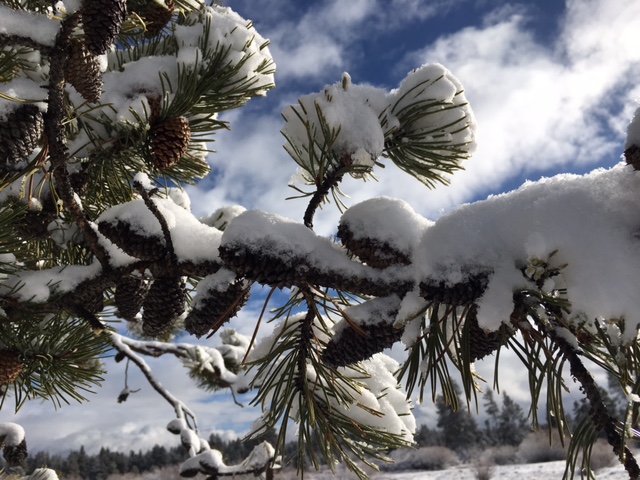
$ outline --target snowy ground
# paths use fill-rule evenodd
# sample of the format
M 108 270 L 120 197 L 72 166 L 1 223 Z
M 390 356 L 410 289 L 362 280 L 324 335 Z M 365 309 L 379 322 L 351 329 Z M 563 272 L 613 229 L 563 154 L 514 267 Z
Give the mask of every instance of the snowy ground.
M 560 480 L 564 472 L 565 465 L 564 461 L 502 466 L 496 466 L 491 476 L 491 480 Z M 392 473 L 377 473 L 370 476 L 371 480 L 475 480 L 475 472 L 473 466 L 464 465 L 445 470 Z M 622 480 L 630 478 L 620 465 L 599 470 L 596 475 L 597 480 Z M 334 477 L 329 472 L 311 475 L 304 477 L 313 480 L 322 480 L 339 479 L 350 480 L 358 477 L 338 471 Z M 575 480 L 581 480 L 579 475 L 576 475 Z

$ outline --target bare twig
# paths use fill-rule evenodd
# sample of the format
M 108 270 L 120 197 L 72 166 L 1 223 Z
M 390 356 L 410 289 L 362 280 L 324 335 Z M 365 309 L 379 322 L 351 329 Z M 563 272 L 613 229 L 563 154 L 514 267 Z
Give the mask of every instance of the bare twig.
M 166 220 L 159 210 L 157 206 L 153 201 L 148 193 L 140 182 L 134 180 L 133 184 L 135 188 L 141 196 L 147 207 L 156 218 L 160 224 L 163 235 L 164 236 L 167 249 L 167 254 L 169 257 L 169 261 L 172 266 L 176 266 L 178 262 L 177 256 L 176 256 L 169 228 Z
M 193 430 L 197 432 L 197 420 L 195 414 L 181 401 L 172 394 L 159 382 L 146 362 L 127 344 L 129 340 L 114 332 L 111 335 L 114 347 L 123 354 L 135 364 L 145 376 L 150 385 L 168 402 L 172 405 L 176 414 L 177 418 L 184 420 L 188 424 L 190 419 L 193 424 Z

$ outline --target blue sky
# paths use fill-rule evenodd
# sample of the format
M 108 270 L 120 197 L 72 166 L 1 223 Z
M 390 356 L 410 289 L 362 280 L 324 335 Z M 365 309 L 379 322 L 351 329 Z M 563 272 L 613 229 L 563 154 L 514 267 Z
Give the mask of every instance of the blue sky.
M 342 188 L 350 197 L 348 205 L 380 194 L 405 199 L 420 213 L 432 220 L 461 204 L 513 189 L 525 181 L 564 172 L 584 173 L 598 167 L 611 167 L 620 160 L 626 127 L 640 100 L 640 2 L 609 0 L 503 2 L 498 0 L 330 0 L 324 1 L 228 0 L 225 4 L 255 23 L 257 30 L 272 42 L 271 51 L 277 64 L 276 89 L 265 98 L 253 99 L 246 108 L 224 114 L 232 129 L 218 133 L 210 161 L 215 173 L 189 192 L 195 214 L 206 215 L 221 206 L 237 203 L 301 220 L 306 205 L 302 200 L 285 201 L 292 191 L 286 187 L 296 168 L 283 149 L 281 110 L 301 96 L 340 80 L 342 72 L 349 72 L 354 83 L 366 83 L 392 90 L 410 70 L 426 63 L 442 63 L 461 80 L 478 122 L 478 152 L 446 187 L 429 190 L 393 166 L 377 171 L 379 182 L 346 181 Z M 104 446 L 125 451 L 150 448 L 154 443 L 177 445 L 177 439 L 164 431 L 173 410 L 152 391 L 133 367 L 128 381 L 131 388 L 143 388 L 123 405 L 115 402 L 124 381 L 124 365 L 107 360 L 111 375 L 89 405 L 64 407 L 58 411 L 34 401 L 14 417 L 7 409 L 0 413 L 0 422 L 19 421 L 26 429 L 31 449 L 67 450 L 84 444 L 89 452 Z M 150 362 L 162 383 L 178 395 L 198 414 L 202 434 L 244 432 L 256 411 L 234 407 L 228 395 L 210 395 L 197 391 L 177 362 L 162 359 Z M 527 393 L 521 369 L 513 370 L 505 362 L 500 371 L 502 388 L 518 401 L 526 401 Z M 334 205 L 327 205 L 315 220 L 318 233 L 333 234 L 339 214 Z M 232 325 L 250 336 L 261 304 L 252 304 Z M 419 420 L 428 420 L 430 409 L 421 406 L 415 410 Z M 479 367 L 491 382 L 491 365 Z

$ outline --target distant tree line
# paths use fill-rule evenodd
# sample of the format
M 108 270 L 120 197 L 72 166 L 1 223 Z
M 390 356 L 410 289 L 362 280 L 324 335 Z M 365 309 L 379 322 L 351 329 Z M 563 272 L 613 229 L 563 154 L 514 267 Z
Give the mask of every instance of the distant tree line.
M 501 405 L 496 401 L 493 391 L 488 390 L 481 399 L 485 417 L 483 424 L 478 424 L 477 416 L 463 408 L 455 413 L 440 395 L 436 401 L 437 420 L 435 429 L 423 424 L 417 430 L 415 439 L 417 447 L 442 446 L 454 451 L 463 459 L 468 459 L 472 452 L 498 446 L 518 446 L 531 430 L 531 423 L 522 407 L 505 392 L 500 393 Z M 151 450 L 125 453 L 113 451 L 103 446 L 97 454 L 88 455 L 84 447 L 70 452 L 67 456 L 39 452 L 28 457 L 25 466 L 25 472 L 32 472 L 35 468 L 46 467 L 56 470 L 62 478 L 69 479 L 104 480 L 112 474 L 139 474 L 168 466 L 179 464 L 189 457 L 182 446 L 168 447 L 155 445 Z M 245 459 L 254 447 L 263 440 L 244 441 L 240 439 L 227 440 L 213 433 L 208 440 L 211 447 L 220 450 L 227 465 L 233 465 Z M 585 399 L 574 403 L 571 419 L 574 426 L 587 415 L 590 406 Z M 603 388 L 600 393 L 608 407 L 618 415 L 625 406 L 625 399 L 611 397 Z M 285 449 L 285 457 L 295 457 L 297 443 L 293 442 Z M 265 440 L 275 443 L 276 433 L 272 429 Z
M 128 453 L 113 451 L 103 446 L 97 454 L 88 454 L 83 446 L 78 450 L 71 451 L 68 455 L 52 454 L 45 452 L 39 452 L 28 456 L 24 466 L 26 472 L 31 472 L 36 468 L 47 467 L 55 470 L 61 478 L 69 479 L 78 478 L 85 480 L 104 480 L 112 474 L 124 474 L 128 473 L 139 474 L 172 465 L 177 465 L 188 459 L 188 454 L 182 446 L 168 447 L 157 445 L 145 452 L 132 450 Z M 212 448 L 220 450 L 226 463 L 230 465 L 237 464 L 244 460 L 257 444 L 261 443 L 265 439 L 244 441 L 240 439 L 226 440 L 213 433 L 208 440 Z M 275 432 L 268 432 L 266 440 L 274 442 Z

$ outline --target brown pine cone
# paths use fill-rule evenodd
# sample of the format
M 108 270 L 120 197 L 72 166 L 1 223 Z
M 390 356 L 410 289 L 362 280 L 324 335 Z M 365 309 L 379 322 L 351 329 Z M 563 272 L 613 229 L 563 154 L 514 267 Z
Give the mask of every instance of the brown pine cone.
M 348 224 L 339 224 L 337 235 L 340 238 L 344 246 L 366 264 L 374 268 L 382 269 L 392 265 L 407 265 L 411 262 L 409 256 L 405 253 L 392 247 L 387 243 L 375 239 L 365 238 L 356 239 Z
M 212 334 L 219 330 L 219 328 L 235 316 L 238 312 L 248 301 L 250 294 L 244 282 L 240 280 L 227 284 L 227 288 L 220 290 L 213 288 L 207 291 L 200 293 L 195 297 L 196 305 L 188 315 L 185 321 L 185 328 L 188 333 L 201 337 L 211 331 Z
M 10 467 L 18 467 L 23 463 L 27 456 L 27 450 L 26 439 L 24 439 L 17 445 L 8 445 L 4 446 L 3 451 L 3 455 L 5 460 Z
M 120 221 L 110 222 L 102 221 L 98 223 L 98 230 L 112 242 L 126 253 L 134 257 L 144 260 L 152 261 L 162 259 L 166 253 L 165 240 L 160 236 L 144 236 L 133 229 L 129 223 Z
M 145 38 L 152 38 L 160 34 L 172 19 L 175 5 L 173 0 L 160 1 L 150 0 L 141 10 L 139 14 L 145 24 L 146 29 L 145 34 Z
M 186 298 L 185 285 L 181 278 L 169 277 L 159 277 L 154 280 L 143 303 L 142 326 L 142 330 L 145 335 L 152 337 L 159 337 L 169 329 L 172 325 L 185 311 L 185 302 Z
M 89 52 L 95 55 L 100 55 L 106 52 L 114 42 L 120 31 L 121 27 L 126 15 L 126 0 L 83 0 L 81 10 L 83 27 L 85 34 L 85 43 Z
M 149 133 L 149 148 L 152 164 L 160 170 L 165 170 L 178 163 L 182 156 L 187 152 L 191 136 L 191 131 L 188 120 L 184 117 L 176 117 L 162 122 L 152 126 Z
M 100 64 L 97 55 L 91 53 L 82 41 L 78 39 L 73 39 L 71 43 L 70 51 L 65 70 L 65 78 L 82 96 L 87 101 L 93 103 L 97 103 L 101 97 L 103 86 L 102 74 L 100 68 Z
M 17 379 L 24 369 L 25 366 L 18 351 L 5 349 L 0 349 L 0 385 L 7 385 L 13 383 Z
M 437 281 L 430 279 L 423 281 L 420 285 L 420 295 L 427 300 L 437 303 L 458 306 L 468 306 L 473 304 L 483 295 L 488 283 L 489 274 L 479 274 L 470 276 L 466 282 L 462 282 L 450 285 L 443 281 Z
M 117 308 L 119 316 L 128 321 L 132 321 L 140 311 L 150 287 L 148 282 L 144 279 L 133 277 L 128 277 L 120 280 L 117 284 L 114 297 L 114 301 Z
M 392 323 L 381 323 L 360 325 L 362 332 L 358 331 L 351 327 L 347 327 L 337 335 L 331 339 L 323 353 L 323 359 L 325 364 L 336 368 L 353 364 L 357 362 L 365 360 L 391 346 L 402 338 L 403 330 L 394 327 Z
M 14 110 L 6 116 L 4 121 L 0 122 L 0 160 L 4 163 L 15 163 L 29 156 L 37 146 L 43 132 L 44 124 L 43 116 L 37 106 L 29 104 L 25 104 Z
M 473 362 L 481 359 L 495 352 L 499 348 L 507 343 L 509 338 L 516 332 L 506 324 L 501 325 L 498 330 L 487 332 L 479 326 L 477 318 L 477 307 L 474 305 L 469 311 L 465 319 L 463 334 L 467 336 L 469 342 L 470 360 Z

